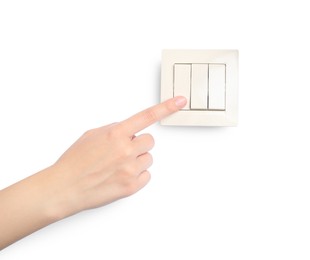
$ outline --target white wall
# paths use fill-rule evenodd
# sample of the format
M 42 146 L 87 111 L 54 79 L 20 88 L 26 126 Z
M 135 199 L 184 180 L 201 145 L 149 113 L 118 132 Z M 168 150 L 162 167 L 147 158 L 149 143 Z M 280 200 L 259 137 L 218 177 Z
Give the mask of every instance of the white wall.
M 165 48 L 205 49 L 237 48 L 240 52 L 240 125 L 234 128 L 174 127 L 155 125 L 146 130 L 153 134 L 157 143 L 153 151 L 152 182 L 136 195 L 103 208 L 86 212 L 50 226 L 9 247 L 1 253 L 0 259 L 157 259 L 309 259 L 310 227 L 309 127 L 310 50 L 309 30 L 310 16 L 305 1 L 223 1 L 168 1 L 0 1 L 0 189 L 53 163 L 64 150 L 87 129 L 123 119 L 159 101 L 161 50 Z

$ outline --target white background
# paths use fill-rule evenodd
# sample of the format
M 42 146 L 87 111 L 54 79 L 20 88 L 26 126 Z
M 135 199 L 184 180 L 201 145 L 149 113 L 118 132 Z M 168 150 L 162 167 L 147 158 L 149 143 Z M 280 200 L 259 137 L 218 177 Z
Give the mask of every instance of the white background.
M 0 259 L 130 259 L 239 259 L 310 259 L 310 209 L 309 124 L 310 50 L 309 29 L 310 19 L 307 1 L 223 1 L 168 1 L 65 1 L 12 1 L 0 1 L 0 189 L 5 187 L 51 164 L 87 129 L 121 120 L 159 101 L 161 50 L 165 48 L 210 49 L 235 48 L 240 50 L 240 65 L 239 126 L 235 128 L 173 127 L 155 125 L 147 129 L 157 140 L 153 152 L 152 180 L 147 187 L 135 195 L 100 209 L 88 211 L 52 225 L 20 241 L 1 252 Z

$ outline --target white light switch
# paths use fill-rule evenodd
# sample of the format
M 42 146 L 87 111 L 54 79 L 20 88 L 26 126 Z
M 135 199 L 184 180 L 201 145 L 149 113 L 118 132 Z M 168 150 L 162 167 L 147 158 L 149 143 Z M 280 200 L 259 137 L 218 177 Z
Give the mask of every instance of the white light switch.
M 193 109 L 208 109 L 208 64 L 192 64 L 191 86 L 191 93 L 190 108 Z
M 175 96 L 181 95 L 187 98 L 187 106 L 183 109 L 162 120 L 160 124 L 167 125 L 191 125 L 214 126 L 237 126 L 238 110 L 238 50 L 164 50 L 162 55 L 161 78 L 161 100 L 162 102 Z
M 225 70 L 225 65 L 221 64 L 210 64 L 209 67 L 209 109 L 212 110 L 225 110 L 225 79 L 226 75 Z
M 183 96 L 187 98 L 187 100 L 190 100 L 191 93 L 191 81 L 190 83 L 191 75 L 191 65 L 187 64 L 175 64 L 174 67 L 174 96 Z M 191 102 L 187 102 L 186 106 L 182 109 L 189 109 L 190 103 Z

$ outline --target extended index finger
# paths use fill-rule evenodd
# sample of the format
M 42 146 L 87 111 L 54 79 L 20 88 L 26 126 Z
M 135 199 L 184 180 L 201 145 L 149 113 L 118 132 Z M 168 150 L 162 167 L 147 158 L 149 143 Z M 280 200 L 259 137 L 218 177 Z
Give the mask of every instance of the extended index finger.
M 147 127 L 164 118 L 176 112 L 185 106 L 186 102 L 186 97 L 178 96 L 163 102 L 147 109 L 138 113 L 119 123 L 122 128 L 131 136 Z

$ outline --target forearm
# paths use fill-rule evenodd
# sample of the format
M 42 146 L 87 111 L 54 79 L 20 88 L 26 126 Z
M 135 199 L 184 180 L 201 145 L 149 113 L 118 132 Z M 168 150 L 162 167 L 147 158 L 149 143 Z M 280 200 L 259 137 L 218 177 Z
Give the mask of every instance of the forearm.
M 0 191 L 0 249 L 4 248 L 16 241 L 62 218 L 64 214 L 60 211 L 59 200 L 57 203 L 57 191 L 54 185 L 51 185 L 53 181 L 52 175 L 55 174 L 52 168 L 48 168 L 21 181 L 5 189 Z

